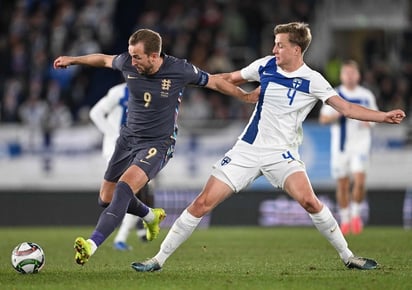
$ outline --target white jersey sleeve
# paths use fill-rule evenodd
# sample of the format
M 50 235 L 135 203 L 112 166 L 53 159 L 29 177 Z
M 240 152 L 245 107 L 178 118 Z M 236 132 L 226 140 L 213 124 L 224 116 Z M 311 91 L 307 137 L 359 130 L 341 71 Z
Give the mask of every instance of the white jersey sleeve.
M 250 82 L 255 81 L 260 82 L 260 79 L 259 68 L 264 65 L 271 59 L 274 57 L 272 56 L 267 56 L 256 60 L 240 71 L 242 78 Z
M 337 93 L 332 87 L 328 81 L 318 72 L 313 71 L 313 73 L 311 77 L 311 83 L 310 90 L 311 94 L 315 96 L 324 103 L 329 98 L 335 95 L 337 95 Z

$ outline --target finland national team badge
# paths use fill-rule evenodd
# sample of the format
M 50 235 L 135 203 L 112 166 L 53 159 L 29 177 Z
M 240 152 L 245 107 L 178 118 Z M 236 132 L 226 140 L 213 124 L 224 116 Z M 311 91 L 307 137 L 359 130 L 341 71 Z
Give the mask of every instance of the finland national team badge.
M 226 165 L 231 162 L 231 158 L 227 156 L 226 156 L 222 159 L 221 163 L 221 167 L 222 166 Z
M 302 84 L 303 80 L 302 82 L 302 79 L 298 78 L 294 78 L 292 84 L 292 85 L 294 89 L 298 89 Z

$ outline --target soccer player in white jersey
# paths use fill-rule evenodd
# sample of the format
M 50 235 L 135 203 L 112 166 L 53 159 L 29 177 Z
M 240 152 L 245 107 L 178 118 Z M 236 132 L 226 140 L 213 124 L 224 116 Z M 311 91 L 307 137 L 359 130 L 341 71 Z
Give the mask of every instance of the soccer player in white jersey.
M 363 229 L 363 223 L 360 214 L 360 207 L 365 198 L 366 192 L 365 186 L 366 174 L 369 159 L 371 143 L 371 128 L 374 123 L 350 119 L 343 116 L 329 105 L 325 104 L 321 109 L 319 119 L 320 123 L 325 124 L 331 124 L 331 176 L 337 180 L 336 197 L 339 208 L 341 232 L 345 235 L 350 233 L 357 234 L 361 233 Z M 361 77 L 358 64 L 354 60 L 344 61 L 341 67 L 340 74 L 341 85 L 336 89 L 340 96 L 349 102 L 359 104 L 377 111 L 376 99 L 372 92 L 359 84 Z M 351 182 L 353 182 L 351 191 Z
M 120 127 L 126 123 L 127 115 L 127 104 L 129 97 L 129 91 L 126 83 L 121 83 L 111 88 L 104 97 L 103 97 L 90 109 L 90 118 L 103 135 L 102 154 L 105 159 L 109 161 L 114 151 L 116 141 L 120 133 Z M 131 250 L 131 246 L 127 245 L 127 239 L 131 231 L 137 226 L 137 236 L 143 241 L 147 241 L 146 234 L 142 220 L 137 216 L 127 213 L 124 218 L 114 239 L 114 248 L 121 251 Z M 152 188 L 151 182 L 139 191 L 138 198 L 144 202 L 148 206 L 153 206 Z
M 210 177 L 202 191 L 174 223 L 161 245 L 160 250 L 154 257 L 145 261 L 132 263 L 132 268 L 140 272 L 156 271 L 161 269 L 166 261 L 172 254 L 192 233 L 204 215 L 208 213 L 224 200 L 247 186 L 262 174 L 276 187 L 281 187 L 307 211 L 316 227 L 335 249 L 347 268 L 365 269 L 375 269 L 378 264 L 372 259 L 355 256 L 349 248 L 336 220 L 326 205 L 317 198 L 306 173 L 304 163 L 299 159 L 298 147 L 302 140 L 302 122 L 319 99 L 330 105 L 344 116 L 361 120 L 399 124 L 406 115 L 401 109 L 385 112 L 372 110 L 359 105 L 348 102 L 342 98 L 319 73 L 311 69 L 304 63 L 303 56 L 311 41 L 311 33 L 307 24 L 294 22 L 287 24 L 277 25 L 274 30 L 275 38 L 273 50 L 274 55 L 261 58 L 241 70 L 221 75 L 234 84 L 240 84 L 250 81 L 260 82 L 261 89 L 259 100 L 247 126 L 232 149 L 228 151 L 224 157 L 216 163 Z

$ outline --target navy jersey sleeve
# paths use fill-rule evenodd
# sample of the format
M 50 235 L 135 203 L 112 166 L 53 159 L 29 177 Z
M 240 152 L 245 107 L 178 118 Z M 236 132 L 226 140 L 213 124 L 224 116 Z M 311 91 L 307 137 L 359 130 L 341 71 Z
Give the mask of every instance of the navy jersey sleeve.
M 184 69 L 184 73 L 186 76 L 186 78 L 191 80 L 190 84 L 201 86 L 203 86 L 207 85 L 209 77 L 208 73 L 205 72 L 201 70 L 192 64 L 186 61 L 185 60 Z
M 112 68 L 116 70 L 120 70 L 121 71 L 125 63 L 128 59 L 129 58 L 129 54 L 126 52 L 123 53 L 118 55 L 113 59 Z

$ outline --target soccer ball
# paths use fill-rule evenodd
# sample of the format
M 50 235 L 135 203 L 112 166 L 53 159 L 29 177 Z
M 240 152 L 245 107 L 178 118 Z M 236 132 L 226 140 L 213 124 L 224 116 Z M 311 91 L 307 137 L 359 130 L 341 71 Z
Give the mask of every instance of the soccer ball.
M 41 270 L 45 263 L 45 255 L 43 250 L 38 244 L 31 242 L 22 242 L 16 246 L 12 252 L 11 258 L 11 262 L 15 270 L 21 273 L 26 274 L 32 274 L 37 273 Z

